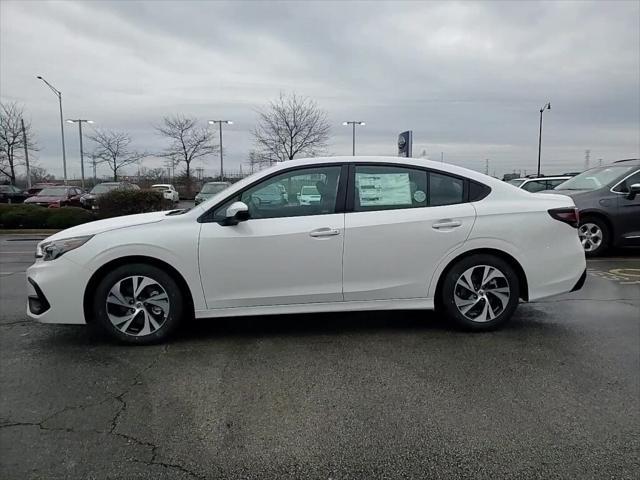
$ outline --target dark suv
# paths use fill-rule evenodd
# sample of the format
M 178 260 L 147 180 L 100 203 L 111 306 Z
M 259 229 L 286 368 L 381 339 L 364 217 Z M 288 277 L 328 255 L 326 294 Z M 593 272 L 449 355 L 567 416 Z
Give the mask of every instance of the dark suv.
M 640 159 L 620 160 L 610 165 L 590 169 L 566 181 L 547 193 L 557 193 L 571 196 L 580 212 L 579 235 L 587 256 L 596 256 L 601 254 L 610 246 L 640 246 Z

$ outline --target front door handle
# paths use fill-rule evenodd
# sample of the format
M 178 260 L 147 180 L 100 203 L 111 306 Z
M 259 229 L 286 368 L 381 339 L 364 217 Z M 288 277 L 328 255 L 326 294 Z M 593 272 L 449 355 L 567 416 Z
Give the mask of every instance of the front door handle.
M 310 236 L 315 238 L 322 237 L 326 237 L 338 235 L 340 234 L 340 230 L 326 227 L 325 228 L 321 228 L 314 230 L 309 233 Z
M 446 219 L 448 220 L 441 220 L 433 224 L 432 227 L 434 229 L 449 229 L 459 227 L 462 225 L 462 222 L 456 220 L 452 220 Z

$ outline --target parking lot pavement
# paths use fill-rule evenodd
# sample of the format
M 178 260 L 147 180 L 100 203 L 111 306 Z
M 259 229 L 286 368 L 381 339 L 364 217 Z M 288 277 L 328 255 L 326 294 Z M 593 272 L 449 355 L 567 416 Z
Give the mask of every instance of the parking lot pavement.
M 521 306 L 511 323 L 499 332 L 472 334 L 452 330 L 435 313 L 394 312 L 242 318 L 191 322 L 171 344 L 139 348 L 116 345 L 92 334 L 83 326 L 39 325 L 24 318 L 24 270 L 32 261 L 35 241 L 0 236 L 0 478 L 180 479 L 185 478 L 318 478 L 329 479 L 416 478 L 581 478 L 638 478 L 640 442 L 640 258 L 631 252 L 588 262 L 589 275 L 583 291 Z

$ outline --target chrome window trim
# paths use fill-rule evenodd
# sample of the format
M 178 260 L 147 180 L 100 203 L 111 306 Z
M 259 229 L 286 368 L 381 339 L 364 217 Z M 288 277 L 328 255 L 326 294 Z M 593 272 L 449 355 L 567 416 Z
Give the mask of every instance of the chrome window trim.
M 622 195 L 626 195 L 629 193 L 627 192 L 623 192 L 615 191 L 614 189 L 616 188 L 622 183 L 632 176 L 640 172 L 640 169 L 637 170 L 632 172 L 628 175 L 622 179 L 612 187 L 610 188 L 610 192 L 615 194 Z

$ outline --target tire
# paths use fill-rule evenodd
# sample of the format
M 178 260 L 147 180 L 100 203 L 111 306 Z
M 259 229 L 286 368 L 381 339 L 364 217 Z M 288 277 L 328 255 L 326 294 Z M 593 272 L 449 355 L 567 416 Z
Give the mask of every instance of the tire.
M 184 312 L 184 298 L 179 286 L 164 270 L 148 264 L 140 263 L 120 266 L 105 275 L 96 288 L 92 310 L 95 321 L 100 328 L 110 336 L 123 343 L 145 345 L 163 342 L 172 334 L 181 322 Z
M 587 257 L 594 257 L 602 255 L 608 248 L 610 244 L 610 231 L 608 226 L 602 219 L 595 217 L 586 217 L 581 219 L 578 231 L 579 236 Z
M 515 271 L 507 262 L 495 256 L 487 254 L 476 254 L 462 259 L 449 269 L 442 285 L 440 304 L 448 318 L 461 328 L 472 331 L 487 331 L 495 329 L 509 320 L 517 307 L 519 302 L 519 280 Z M 486 283 L 482 284 L 483 278 L 487 278 Z

